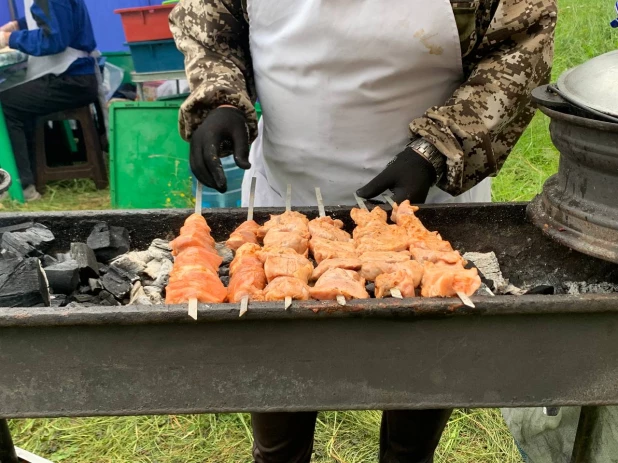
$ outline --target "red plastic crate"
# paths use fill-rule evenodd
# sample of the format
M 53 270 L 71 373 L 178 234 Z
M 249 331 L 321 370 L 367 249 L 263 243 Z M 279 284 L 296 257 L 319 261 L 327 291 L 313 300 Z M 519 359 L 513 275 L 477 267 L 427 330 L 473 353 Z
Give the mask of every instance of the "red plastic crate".
M 169 26 L 168 20 L 169 14 L 176 4 L 162 5 L 122 9 L 115 10 L 114 13 L 120 14 L 127 42 L 131 43 L 136 42 L 161 40 L 173 38 Z

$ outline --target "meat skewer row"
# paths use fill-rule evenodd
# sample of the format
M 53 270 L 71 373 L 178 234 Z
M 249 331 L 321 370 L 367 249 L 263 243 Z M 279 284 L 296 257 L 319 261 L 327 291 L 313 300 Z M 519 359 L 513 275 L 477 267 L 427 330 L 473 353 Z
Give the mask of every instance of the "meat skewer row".
M 284 306 L 285 310 L 289 309 L 293 300 L 306 300 L 310 299 L 308 281 L 314 267 L 308 259 L 308 243 L 310 235 L 308 226 L 309 220 L 302 214 L 291 210 L 291 185 L 288 185 L 286 199 L 286 212 L 277 216 L 273 216 L 258 232 L 258 237 L 263 237 L 264 248 L 260 253 L 268 283 L 264 291 L 264 298 L 268 301 L 284 300 Z
M 421 296 L 426 297 L 450 297 L 456 295 L 461 299 L 464 304 L 474 308 L 474 304 L 469 297 L 480 287 L 481 281 L 476 269 L 465 269 L 466 262 L 458 252 L 453 250 L 451 244 L 442 239 L 438 233 L 428 231 L 414 214 L 419 208 L 405 201 L 398 205 L 393 202 L 391 198 L 385 197 L 393 208 L 392 220 L 405 230 L 410 240 L 410 251 L 414 259 L 423 263 L 424 273 L 422 283 L 422 289 Z
M 263 290 L 266 285 L 266 277 L 264 271 L 263 264 L 257 255 L 261 249 L 257 242 L 257 230 L 260 226 L 253 221 L 255 197 L 256 177 L 253 177 L 251 181 L 249 204 L 247 221 L 240 225 L 231 235 L 226 244 L 237 252 L 230 266 L 230 281 L 228 285 L 228 300 L 233 303 L 240 301 L 240 318 L 247 313 L 249 301 L 260 301 L 264 299 Z
M 369 295 L 365 288 L 366 281 L 357 273 L 360 268 L 358 259 L 339 259 L 322 260 L 321 264 L 323 268 L 317 274 L 315 269 L 312 277 L 318 281 L 310 291 L 311 297 L 320 300 L 329 300 L 336 299 L 340 305 L 345 306 L 347 299 L 368 299 Z M 310 229 L 312 229 L 312 241 L 319 240 L 323 243 L 330 242 L 335 246 L 340 245 L 351 239 L 350 235 L 343 231 L 343 223 L 339 220 L 334 220 L 326 215 L 320 189 L 316 187 L 316 198 L 318 203 L 319 217 L 310 222 Z M 315 247 L 313 247 L 315 259 Z
M 201 196 L 197 195 L 196 212 L 187 218 L 177 238 L 170 243 L 175 260 L 173 269 L 170 274 L 169 283 L 166 289 L 166 303 L 170 304 L 189 303 L 189 316 L 197 320 L 197 302 L 216 303 L 224 302 L 227 296 L 227 292 L 218 275 L 218 269 L 222 262 L 222 258 L 218 254 L 214 246 L 215 242 L 210 233 L 210 228 L 201 213 Z M 198 193 L 202 189 L 197 187 Z

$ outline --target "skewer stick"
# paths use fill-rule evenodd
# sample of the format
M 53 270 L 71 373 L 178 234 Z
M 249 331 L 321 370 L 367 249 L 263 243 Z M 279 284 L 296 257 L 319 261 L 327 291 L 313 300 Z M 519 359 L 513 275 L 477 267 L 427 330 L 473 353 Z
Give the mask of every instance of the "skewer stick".
M 393 200 L 391 196 L 385 194 L 383 197 L 385 200 L 389 205 L 394 206 L 396 204 L 394 200 Z
M 346 306 L 347 304 L 347 302 L 344 296 L 342 295 L 337 295 L 336 299 L 338 304 L 341 306 Z
M 289 296 L 286 296 L 285 299 L 285 307 L 284 305 L 285 310 L 287 310 L 291 307 L 293 300 L 293 298 Z
M 461 292 L 457 292 L 458 297 L 459 297 L 463 304 L 471 308 L 475 308 L 475 304 L 472 301 L 465 293 Z
M 287 185 L 286 202 L 286 212 L 290 212 L 292 208 L 291 201 L 292 203 L 292 185 L 290 184 Z
M 195 214 L 202 215 L 202 194 L 203 188 L 202 183 L 198 181 L 196 186 L 195 203 Z M 197 321 L 198 313 L 198 302 L 197 298 L 190 298 L 188 306 L 188 315 L 193 319 Z
M 319 187 L 315 187 L 318 209 L 320 218 L 321 217 L 325 217 L 326 215 L 322 196 L 321 191 Z
M 368 209 L 365 203 L 362 198 L 360 198 L 355 192 L 354 196 L 357 203 L 359 207 L 363 210 L 368 210 Z
M 401 292 L 398 288 L 392 288 L 390 291 L 392 297 L 394 298 L 403 299 L 403 296 Z
M 254 210 L 255 197 L 256 181 L 256 177 L 253 177 L 251 182 L 248 213 L 247 216 L 247 221 L 253 220 Z M 244 296 L 241 301 L 240 306 L 240 312 L 239 317 L 243 316 L 248 312 L 249 296 Z

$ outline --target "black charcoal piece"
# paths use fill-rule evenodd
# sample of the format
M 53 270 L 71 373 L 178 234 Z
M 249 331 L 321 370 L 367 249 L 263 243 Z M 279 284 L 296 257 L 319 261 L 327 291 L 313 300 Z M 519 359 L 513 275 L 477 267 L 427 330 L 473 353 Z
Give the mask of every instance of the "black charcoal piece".
M 107 291 L 104 290 L 99 293 L 98 298 L 99 296 L 99 304 L 103 306 L 117 306 L 121 305 L 119 301 L 114 298 L 112 294 Z
M 73 260 L 71 256 L 70 252 L 68 253 L 60 253 L 56 254 L 56 259 L 59 263 L 70 260 Z
M 92 303 L 81 303 L 77 302 L 73 301 L 75 302 L 71 302 L 65 306 L 65 308 L 70 310 L 81 309 L 88 307 L 93 307 L 97 305 L 98 304 Z
M 54 257 L 47 255 L 45 255 L 40 258 L 41 260 L 42 265 L 44 268 L 58 263 L 57 259 L 54 258 Z
M 227 276 L 222 276 L 220 279 L 224 286 L 229 286 L 229 279 L 231 279 Z
M 0 259 L 0 307 L 31 307 L 40 304 L 46 306 L 50 306 L 50 295 L 47 280 L 38 258 L 25 258 L 18 257 L 10 259 Z
M 108 272 L 109 268 L 108 266 L 103 264 L 99 263 L 99 271 L 100 275 L 102 275 Z
M 130 237 L 128 231 L 123 227 L 110 226 L 104 222 L 100 222 L 95 225 L 91 233 L 87 239 L 88 246 L 94 251 L 96 256 L 99 261 L 106 263 L 118 256 L 127 253 L 130 248 Z
M 133 282 L 137 281 L 139 278 L 139 274 L 143 272 L 146 268 L 146 264 L 140 257 L 138 253 L 132 252 L 118 257 L 110 263 L 110 267 L 119 273 L 125 275 Z
M 48 279 L 50 287 L 54 293 L 70 294 L 79 286 L 79 268 L 77 262 L 74 260 L 68 260 L 66 261 L 55 264 L 44 269 Z
M 99 266 L 94 253 L 85 243 L 71 243 L 71 248 L 70 252 L 71 256 L 77 263 L 80 270 L 80 279 L 86 284 L 89 278 L 96 278 L 100 275 L 98 270 Z
M 95 279 L 91 278 L 88 281 L 90 293 L 91 292 L 94 294 L 96 294 L 103 289 L 103 285 L 99 279 Z
M 16 255 L 34 257 L 41 257 L 54 241 L 54 236 L 50 230 L 43 225 L 36 223 L 25 231 L 11 232 L 7 232 L 2 235 L 1 247 L 7 251 Z
M 75 293 L 70 296 L 72 300 L 82 304 L 85 303 L 90 303 L 94 304 L 99 301 L 96 297 L 90 294 L 85 294 Z
M 111 268 L 101 279 L 102 284 L 106 291 L 107 291 L 117 299 L 122 299 L 129 294 L 132 286 L 130 280 L 123 275 L 118 273 L 115 269 Z
M 35 225 L 35 223 L 30 221 L 31 222 L 27 222 L 10 226 L 0 227 L 0 238 L 4 233 L 11 232 L 20 232 L 25 231 Z
M 64 307 L 67 303 L 67 296 L 62 294 L 58 294 L 51 296 L 50 306 L 53 307 Z
M 229 266 L 223 266 L 219 268 L 219 275 L 222 276 L 229 276 Z

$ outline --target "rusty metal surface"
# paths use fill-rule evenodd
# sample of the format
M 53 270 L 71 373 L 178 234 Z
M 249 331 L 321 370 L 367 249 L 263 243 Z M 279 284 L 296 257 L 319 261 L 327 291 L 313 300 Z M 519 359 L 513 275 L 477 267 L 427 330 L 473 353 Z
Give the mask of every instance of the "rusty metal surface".
M 477 311 L 465 313 L 446 301 L 428 301 L 432 309 L 391 301 L 368 312 L 357 304 L 344 311 L 332 307 L 316 314 L 310 307 L 293 307 L 290 314 L 280 308 L 253 308 L 243 320 L 221 307 L 200 307 L 200 322 L 190 323 L 183 308 L 160 309 L 149 315 L 135 309 L 85 309 L 75 314 L 57 314 L 56 320 L 67 319 L 65 323 L 55 323 L 50 312 L 37 319 L 15 309 L 2 309 L 0 333 L 0 363 L 4 368 L 0 380 L 0 416 L 17 417 L 164 414 L 245 411 L 374 409 L 618 404 L 618 306 L 613 296 L 552 297 L 533 296 L 519 304 L 514 298 L 476 299 Z
M 618 183 L 618 124 L 603 122 L 587 119 L 541 107 L 542 111 L 552 118 L 550 129 L 553 141 L 561 154 L 559 172 L 545 183 L 542 193 L 530 205 L 528 213 L 534 223 L 553 239 L 566 246 L 592 256 L 618 264 L 618 198 L 615 193 Z

